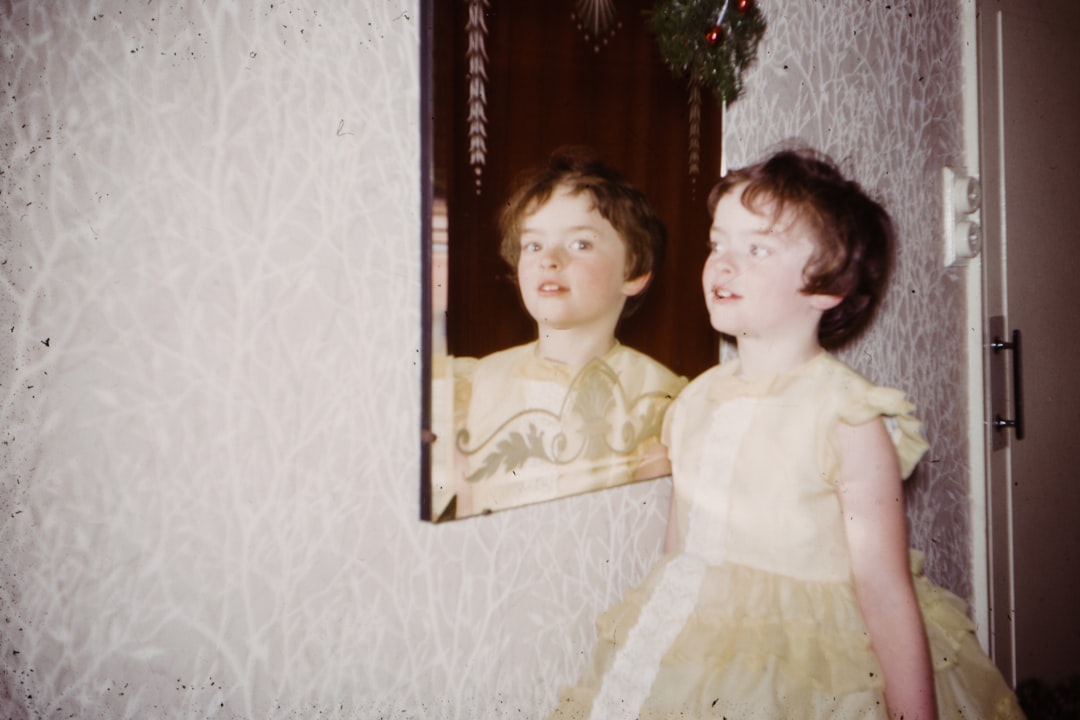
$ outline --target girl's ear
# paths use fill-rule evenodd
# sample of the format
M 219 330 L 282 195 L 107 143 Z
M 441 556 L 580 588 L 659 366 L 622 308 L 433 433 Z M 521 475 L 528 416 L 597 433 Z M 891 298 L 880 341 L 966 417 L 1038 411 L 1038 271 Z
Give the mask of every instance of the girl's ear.
M 822 312 L 828 311 L 841 303 L 844 298 L 843 296 L 833 295 L 815 294 L 810 296 L 811 307 Z
M 652 272 L 647 272 L 635 278 L 624 281 L 623 288 L 623 294 L 627 297 L 633 297 L 643 292 L 651 282 L 652 276 Z

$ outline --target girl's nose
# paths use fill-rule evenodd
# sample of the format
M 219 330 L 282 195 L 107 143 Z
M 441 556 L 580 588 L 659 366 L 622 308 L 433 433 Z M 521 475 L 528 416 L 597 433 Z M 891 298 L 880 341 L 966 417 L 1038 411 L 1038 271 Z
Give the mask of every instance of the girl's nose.
M 554 247 L 543 250 L 540 260 L 541 266 L 546 269 L 551 269 L 559 267 L 562 264 L 562 260 L 559 248 Z
M 705 265 L 715 273 L 726 275 L 730 275 L 735 274 L 736 270 L 731 253 L 725 250 L 714 250 L 710 255 Z

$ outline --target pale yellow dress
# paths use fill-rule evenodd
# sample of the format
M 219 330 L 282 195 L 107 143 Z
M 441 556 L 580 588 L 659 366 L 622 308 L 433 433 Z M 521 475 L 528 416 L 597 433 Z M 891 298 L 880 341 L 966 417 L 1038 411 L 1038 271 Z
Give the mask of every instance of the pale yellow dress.
M 680 552 L 665 557 L 638 588 L 599 618 L 595 657 L 577 685 L 564 691 L 554 718 L 711 718 L 779 720 L 887 718 L 881 673 L 856 601 L 835 478 L 837 473 L 836 428 L 839 423 L 858 425 L 883 416 L 892 434 L 905 478 L 927 447 L 902 391 L 875 386 L 824 352 L 791 374 L 747 381 L 737 377 L 738 361 L 709 370 L 686 388 L 669 410 L 663 434 L 673 465 Z M 941 720 L 1022 718 L 1012 691 L 979 646 L 963 602 L 921 576 L 920 556 L 913 552 L 916 587 L 930 643 Z
M 609 487 L 668 474 L 667 464 L 658 440 L 668 404 L 688 383 L 661 363 L 632 348 L 616 343 L 606 354 L 578 368 L 539 357 L 535 341 L 477 359 L 454 358 L 454 438 L 458 461 L 458 494 L 469 498 L 466 515 L 494 511 Z

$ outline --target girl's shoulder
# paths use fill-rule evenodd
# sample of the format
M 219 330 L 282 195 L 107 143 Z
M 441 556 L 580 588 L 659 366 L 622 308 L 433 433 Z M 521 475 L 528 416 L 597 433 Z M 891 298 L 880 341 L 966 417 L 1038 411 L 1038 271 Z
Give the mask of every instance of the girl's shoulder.
M 902 476 L 907 477 L 928 448 L 928 444 L 921 431 L 921 423 L 915 415 L 916 407 L 907 397 L 903 390 L 877 385 L 838 359 L 829 356 L 821 365 L 821 379 L 835 388 L 836 408 L 837 419 L 844 424 L 857 426 L 879 419 L 883 421 L 896 449 L 900 463 Z
M 915 410 L 915 405 L 907 399 L 906 393 L 901 389 L 878 385 L 842 361 L 828 353 L 823 353 L 818 362 L 814 363 L 814 370 L 808 374 L 808 380 L 821 387 L 823 391 L 834 396 L 842 419 L 850 424 L 860 424 L 876 417 L 910 414 Z
M 893 415 L 910 413 L 915 409 L 902 390 L 877 385 L 833 355 L 823 352 L 814 358 L 790 373 L 746 379 L 738 375 L 738 360 L 717 365 L 705 371 L 690 382 L 680 396 L 688 402 L 695 399 L 718 402 L 740 396 L 775 397 L 792 397 L 819 405 L 823 411 L 838 413 L 846 422 L 862 417 L 862 423 L 877 415 Z
M 661 389 L 673 395 L 678 394 L 687 384 L 687 379 L 679 375 L 658 360 L 634 348 L 617 343 L 608 354 L 601 359 L 615 371 L 624 381 L 637 379 L 644 388 Z
M 865 378 L 831 355 L 824 352 L 792 371 L 774 375 L 765 375 L 746 378 L 739 373 L 740 366 L 738 358 L 717 365 L 705 371 L 689 383 L 683 395 L 689 398 L 698 397 L 715 402 L 720 402 L 739 396 L 761 397 L 793 394 L 805 394 L 840 397 L 849 394 L 864 391 L 872 386 Z
M 495 351 L 485 356 L 475 359 L 477 367 L 486 369 L 517 365 L 536 356 L 536 340 L 527 343 Z
M 859 372 L 832 354 L 827 351 L 823 351 L 806 365 L 806 375 L 817 378 L 860 389 L 871 387 L 873 383 Z
M 732 377 L 737 363 L 730 362 L 728 363 L 718 364 L 704 371 L 688 383 L 679 396 L 689 398 L 708 395 L 710 388 Z

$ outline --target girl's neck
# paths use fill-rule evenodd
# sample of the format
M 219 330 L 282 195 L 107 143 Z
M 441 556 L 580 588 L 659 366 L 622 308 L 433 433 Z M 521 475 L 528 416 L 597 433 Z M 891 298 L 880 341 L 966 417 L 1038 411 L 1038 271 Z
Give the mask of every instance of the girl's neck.
M 738 374 L 746 378 L 786 374 L 800 367 L 821 353 L 823 349 L 815 337 L 799 341 L 780 341 L 757 338 L 737 338 L 739 364 Z

